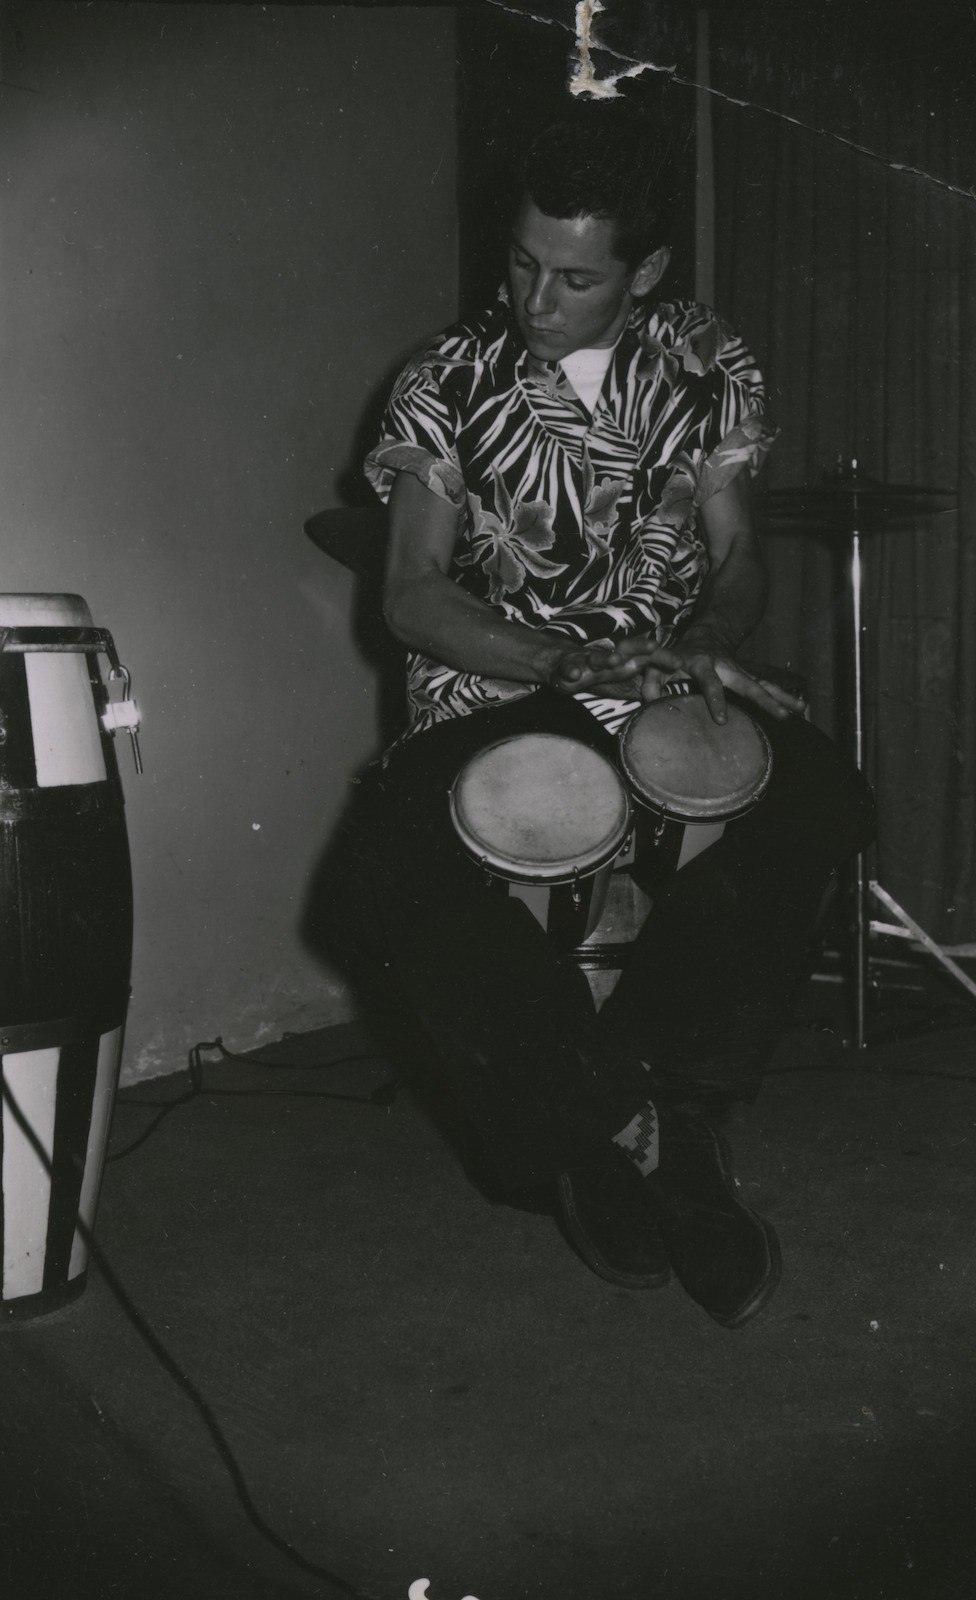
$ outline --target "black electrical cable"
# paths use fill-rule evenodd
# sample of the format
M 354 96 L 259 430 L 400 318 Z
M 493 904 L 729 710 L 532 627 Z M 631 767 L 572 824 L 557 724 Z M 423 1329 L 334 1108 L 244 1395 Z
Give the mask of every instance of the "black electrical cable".
M 208 1401 L 190 1377 L 183 1370 L 134 1303 L 84 1221 L 78 1216 L 76 1223 L 77 1229 L 113 1295 L 134 1329 L 175 1384 L 190 1401 L 201 1418 L 217 1453 L 229 1476 L 246 1517 L 258 1534 L 270 1545 L 307 1575 L 326 1581 L 349 1600 L 375 1600 L 330 1569 L 308 1558 L 267 1522 L 255 1503 L 238 1462 Z M 0 1090 L 4 1102 L 49 1177 L 54 1180 L 53 1163 L 13 1095 L 6 1080 L 0 1074 Z
M 191 1086 L 182 1094 L 166 1103 L 118 1097 L 118 1104 L 159 1108 L 159 1114 L 151 1120 L 146 1129 L 128 1145 L 108 1157 L 108 1162 L 116 1162 L 130 1155 L 146 1141 L 172 1111 L 202 1095 L 209 1098 L 224 1097 L 273 1097 L 312 1098 L 355 1104 L 387 1106 L 395 1099 L 400 1087 L 400 1080 L 393 1076 L 367 1096 L 349 1095 L 335 1092 L 293 1089 L 257 1090 L 220 1090 L 203 1087 L 202 1052 L 218 1051 L 222 1059 L 269 1068 L 309 1070 L 308 1064 L 289 1062 L 271 1062 L 255 1056 L 230 1052 L 223 1044 L 222 1037 L 218 1035 L 213 1041 L 200 1041 L 188 1051 L 188 1069 Z M 373 1061 L 382 1059 L 375 1051 L 345 1055 L 326 1062 L 315 1063 L 310 1070 L 320 1070 L 358 1061 Z

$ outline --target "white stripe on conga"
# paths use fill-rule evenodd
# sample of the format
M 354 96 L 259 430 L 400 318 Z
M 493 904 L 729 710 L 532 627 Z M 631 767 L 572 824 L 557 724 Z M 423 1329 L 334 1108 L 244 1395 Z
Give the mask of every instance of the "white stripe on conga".
M 712 823 L 689 824 L 685 826 L 680 850 L 675 870 L 680 869 L 723 836 L 725 823 L 720 821 Z
M 546 886 L 509 883 L 508 893 L 510 897 L 521 900 L 544 930 L 547 928 L 550 899 L 550 889 Z
M 43 788 L 104 782 L 107 776 L 96 711 L 86 657 L 80 652 L 62 653 L 28 652 L 25 657 L 35 762 L 38 786 Z
M 4 1238 L 3 1263 L 3 1296 L 5 1300 L 42 1292 L 51 1188 L 49 1173 L 15 1118 L 5 1098 L 3 1106 L 3 1156 L 2 1167 Z M 53 1150 L 59 1047 L 4 1055 L 0 1066 L 7 1089 L 50 1161 Z
M 89 1231 L 93 1228 L 98 1196 L 106 1158 L 109 1126 L 116 1089 L 122 1046 L 123 1030 L 121 1026 L 100 1037 L 96 1081 L 82 1187 L 79 1202 L 79 1217 Z M 68 1272 L 69 1281 L 84 1271 L 88 1263 L 88 1247 L 76 1229 Z

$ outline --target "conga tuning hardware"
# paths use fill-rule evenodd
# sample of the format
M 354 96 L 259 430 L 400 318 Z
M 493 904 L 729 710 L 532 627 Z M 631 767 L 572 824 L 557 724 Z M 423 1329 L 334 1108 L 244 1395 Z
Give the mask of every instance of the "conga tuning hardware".
M 130 695 L 131 685 L 131 673 L 119 660 L 110 639 L 106 648 L 110 663 L 108 678 L 109 684 L 122 681 L 122 694 L 119 699 L 107 701 L 102 714 L 102 724 L 113 736 L 120 727 L 130 735 L 135 768 L 138 775 L 144 773 L 138 737 L 140 724 L 138 707 Z
M 100 653 L 107 657 L 109 664 L 108 683 L 122 681 L 122 696 L 116 701 L 109 700 L 102 710 L 101 719 L 103 727 L 113 735 L 118 728 L 124 728 L 131 738 L 136 773 L 142 774 L 143 767 L 138 739 L 140 720 L 136 704 L 130 697 L 131 675 L 120 661 L 111 635 L 107 630 L 90 626 L 40 624 L 30 620 L 22 626 L 0 628 L 0 653 L 35 655 L 72 655 Z

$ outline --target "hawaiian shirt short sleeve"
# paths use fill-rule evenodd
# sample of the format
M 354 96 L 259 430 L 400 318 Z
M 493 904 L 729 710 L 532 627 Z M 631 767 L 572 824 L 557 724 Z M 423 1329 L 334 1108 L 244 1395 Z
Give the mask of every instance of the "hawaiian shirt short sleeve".
M 396 475 L 404 471 L 414 476 L 437 496 L 461 508 L 465 502 L 465 483 L 455 440 L 457 422 L 455 408 L 441 381 L 443 374 L 459 363 L 451 351 L 456 341 L 446 334 L 406 366 L 397 380 L 384 415 L 380 441 L 368 455 L 364 465 L 367 478 L 383 502 L 388 501 Z
M 671 453 L 673 473 L 657 509 L 668 509 L 676 496 L 690 503 L 679 508 L 686 517 L 727 486 L 742 469 L 757 473 L 778 432 L 767 415 L 764 382 L 754 357 L 739 335 L 711 309 L 691 302 L 658 306 L 639 334 L 644 359 L 637 371 L 645 378 L 657 374 L 673 398 L 669 423 L 683 433 L 679 450 Z

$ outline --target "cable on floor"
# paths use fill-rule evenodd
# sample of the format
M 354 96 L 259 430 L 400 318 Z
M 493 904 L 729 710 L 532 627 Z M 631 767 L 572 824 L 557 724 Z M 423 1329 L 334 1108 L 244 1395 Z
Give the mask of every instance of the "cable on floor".
M 227 1472 L 246 1518 L 262 1539 L 307 1575 L 326 1581 L 350 1600 L 374 1600 L 329 1568 L 311 1560 L 267 1522 L 254 1501 L 240 1466 L 207 1399 L 175 1359 L 131 1298 L 83 1219 L 78 1216 L 76 1227 L 116 1301 L 138 1335 L 174 1383 L 190 1401 L 205 1426 L 218 1456 Z M 1 1074 L 0 1089 L 3 1101 L 52 1182 L 55 1176 L 52 1161 Z
M 169 1102 L 129 1098 L 120 1093 L 117 1103 L 127 1106 L 158 1107 L 160 1112 L 140 1135 L 123 1148 L 108 1157 L 109 1162 L 120 1161 L 137 1150 L 175 1109 L 202 1095 L 208 1098 L 224 1097 L 313 1098 L 354 1104 L 390 1106 L 399 1091 L 402 1081 L 394 1075 L 366 1096 L 314 1090 L 290 1089 L 258 1090 L 204 1088 L 202 1053 L 217 1051 L 222 1059 L 272 1069 L 321 1070 L 359 1061 L 374 1061 L 384 1059 L 375 1052 L 352 1053 L 321 1063 L 272 1062 L 251 1054 L 246 1055 L 228 1051 L 219 1035 L 212 1041 L 197 1042 L 188 1053 L 189 1089 Z

